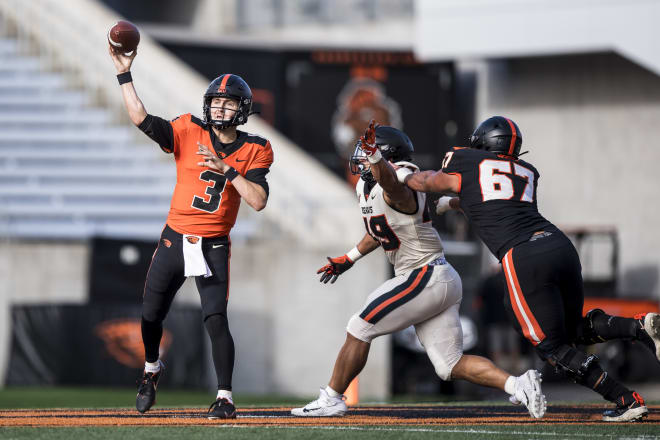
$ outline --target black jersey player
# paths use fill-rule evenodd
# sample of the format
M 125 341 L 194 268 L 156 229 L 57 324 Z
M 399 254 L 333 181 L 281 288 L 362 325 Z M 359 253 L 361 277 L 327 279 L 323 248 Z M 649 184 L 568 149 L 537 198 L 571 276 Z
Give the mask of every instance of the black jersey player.
M 459 196 L 449 201 L 450 207 L 462 210 L 488 248 L 501 262 L 508 293 L 505 297 L 505 306 L 514 327 L 534 346 L 541 357 L 578 384 L 591 388 L 617 407 L 603 414 L 604 421 L 630 421 L 642 419 L 649 413 L 641 396 L 620 383 L 603 370 L 596 356 L 588 355 L 575 347 L 615 339 L 634 339 L 642 342 L 660 359 L 660 314 L 643 313 L 631 318 L 611 316 L 597 308 L 582 316 L 584 299 L 580 260 L 572 243 L 561 231 L 538 212 L 536 197 L 539 173 L 532 164 L 519 159 L 522 137 L 518 126 L 509 118 L 494 116 L 481 123 L 470 138 L 470 148 L 453 148 L 445 155 L 441 172 L 428 171 L 407 176 L 405 182 L 412 190 L 451 193 Z

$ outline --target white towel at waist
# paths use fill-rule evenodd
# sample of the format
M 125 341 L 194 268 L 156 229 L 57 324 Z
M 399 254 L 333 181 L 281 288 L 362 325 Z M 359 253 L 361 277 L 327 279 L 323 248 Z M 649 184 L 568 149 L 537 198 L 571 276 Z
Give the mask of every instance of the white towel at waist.
M 199 276 L 210 277 L 212 273 L 204 257 L 202 249 L 202 237 L 184 234 L 183 237 L 184 273 L 185 277 L 194 276 Z

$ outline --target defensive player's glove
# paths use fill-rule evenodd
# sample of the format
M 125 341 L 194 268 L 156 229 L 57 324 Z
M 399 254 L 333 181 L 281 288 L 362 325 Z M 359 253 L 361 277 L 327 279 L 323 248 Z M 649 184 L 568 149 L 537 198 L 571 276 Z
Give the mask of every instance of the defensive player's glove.
M 327 257 L 329 263 L 318 270 L 317 274 L 322 274 L 319 281 L 326 284 L 329 280 L 333 284 L 335 282 L 339 275 L 343 273 L 352 267 L 354 263 L 347 255 L 342 256 L 334 258 Z
M 452 197 L 446 196 L 441 196 L 436 202 L 436 215 L 440 215 L 452 209 L 450 205 L 450 200 L 451 202 Z
M 376 144 L 376 137 L 375 133 L 376 127 L 375 120 L 372 119 L 369 124 L 369 125 L 364 134 L 360 139 L 362 149 L 366 155 L 369 162 L 374 163 L 378 162 L 382 157 L 380 150 Z

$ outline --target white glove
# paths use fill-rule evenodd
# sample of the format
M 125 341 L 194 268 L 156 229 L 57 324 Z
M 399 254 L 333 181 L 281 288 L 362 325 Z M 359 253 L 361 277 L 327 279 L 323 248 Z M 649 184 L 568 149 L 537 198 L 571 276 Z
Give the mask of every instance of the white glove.
M 442 196 L 437 200 L 436 205 L 436 215 L 440 215 L 452 209 L 450 206 L 450 201 L 453 197 L 446 196 Z

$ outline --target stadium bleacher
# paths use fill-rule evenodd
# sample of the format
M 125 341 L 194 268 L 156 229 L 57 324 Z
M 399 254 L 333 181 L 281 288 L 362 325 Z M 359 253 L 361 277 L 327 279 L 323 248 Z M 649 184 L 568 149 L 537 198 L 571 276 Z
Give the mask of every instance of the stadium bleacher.
M 160 231 L 169 207 L 171 192 L 175 182 L 175 168 L 158 149 L 145 138 L 141 143 L 133 126 L 115 124 L 109 110 L 93 106 L 93 98 L 87 91 L 70 89 L 65 74 L 46 71 L 40 58 L 20 54 L 17 39 L 0 38 L 0 206 L 0 218 L 6 235 L 16 237 L 84 238 L 96 235 L 124 236 L 151 238 Z

